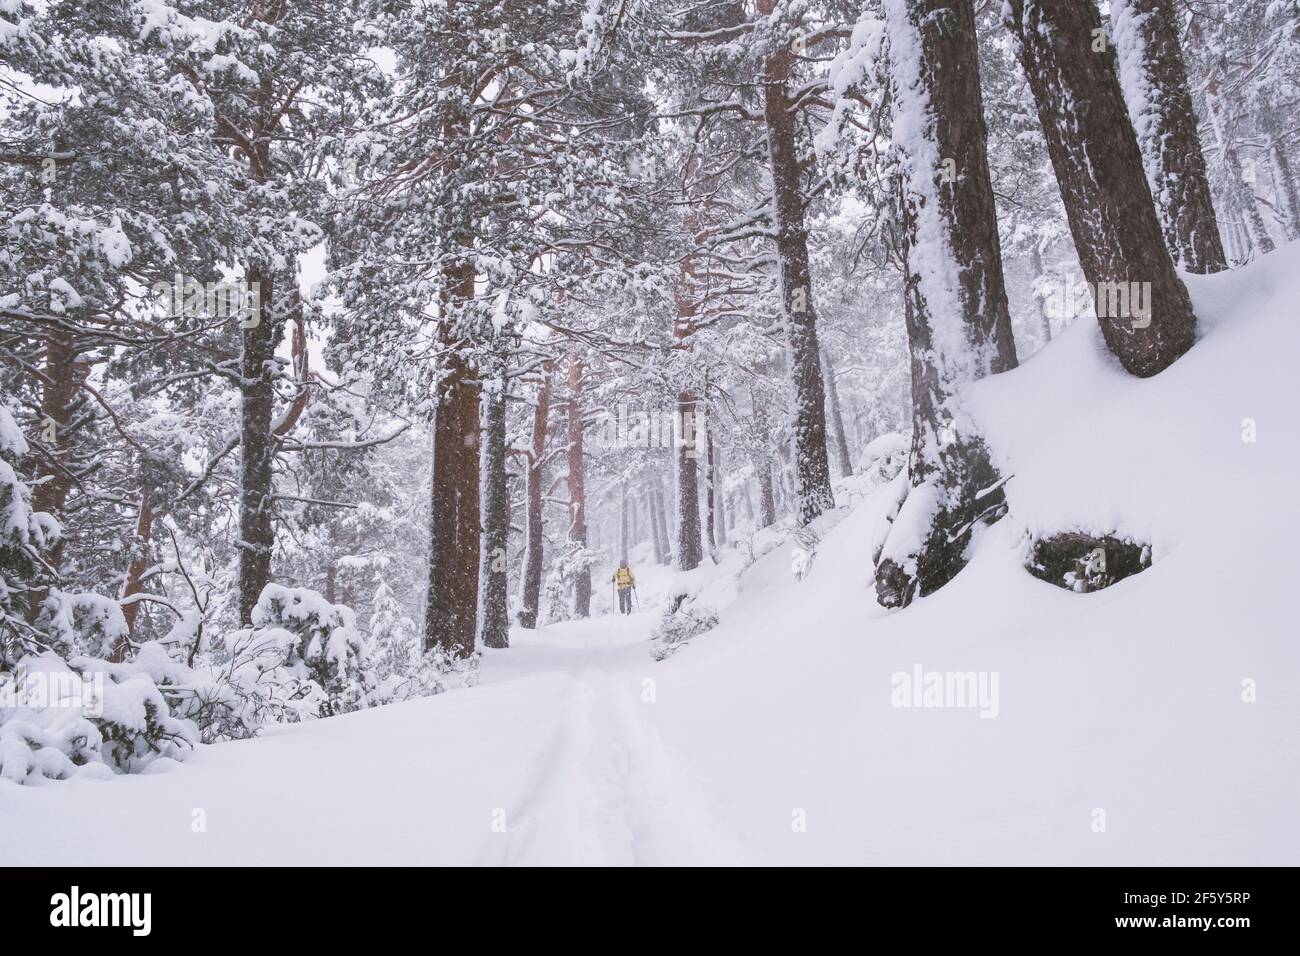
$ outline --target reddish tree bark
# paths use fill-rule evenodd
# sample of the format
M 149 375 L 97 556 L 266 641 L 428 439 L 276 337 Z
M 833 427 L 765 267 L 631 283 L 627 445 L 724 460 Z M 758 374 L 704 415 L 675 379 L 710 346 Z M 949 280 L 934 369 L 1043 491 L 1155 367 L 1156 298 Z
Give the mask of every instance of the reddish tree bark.
M 521 598 L 518 619 L 520 626 L 531 629 L 536 627 L 540 603 L 543 557 L 543 467 L 550 410 L 551 366 L 549 362 L 543 366 L 540 385 L 534 410 L 525 486 L 527 529 L 523 571 L 521 577 Z
M 961 387 L 981 377 L 1012 368 L 1016 362 L 1002 268 L 995 207 L 987 161 L 974 13 L 971 0 L 887 0 L 885 7 L 892 62 L 891 73 L 896 129 L 907 129 L 899 144 L 899 193 L 905 274 L 904 292 L 912 378 L 913 432 L 909 471 L 911 489 L 877 563 L 876 594 L 883 607 L 899 607 L 946 584 L 964 565 L 964 550 L 976 519 L 1001 504 L 1001 492 L 986 492 L 998 479 L 979 436 L 959 427 L 952 405 Z
M 480 637 L 485 647 L 500 649 L 509 647 L 509 627 L 507 575 L 507 555 L 510 526 L 510 506 L 506 470 L 507 450 L 506 445 L 507 389 L 506 360 L 504 356 L 497 356 L 498 365 L 493 389 L 484 393 L 483 421 L 484 425 L 482 522 L 483 526 L 483 548 L 479 584 L 482 614 Z
M 1003 8 L 1033 95 L 1083 271 L 1098 300 L 1098 316 L 1106 344 L 1130 373 L 1143 377 L 1156 375 L 1193 345 L 1196 324 L 1190 301 L 1169 254 L 1115 68 L 1113 51 L 1105 47 L 1097 4 L 1075 0 L 1007 0 Z M 1145 308 L 1135 308 L 1134 298 L 1145 300 Z
M 275 444 L 271 434 L 275 397 L 273 382 L 275 369 L 274 355 L 280 328 L 274 303 L 275 285 L 271 277 L 255 266 L 247 271 L 248 284 L 259 288 L 259 312 L 241 324 L 241 411 L 240 434 L 241 464 L 240 487 L 239 596 L 240 620 L 248 624 L 262 591 L 270 580 L 273 546 L 273 479 Z
M 445 318 L 439 327 L 445 355 L 434 420 L 430 569 L 426 602 L 425 649 L 437 646 L 455 658 L 473 654 L 477 628 L 478 582 L 480 555 L 480 389 L 474 373 L 454 339 L 450 318 Z M 459 263 L 445 268 L 444 316 L 454 315 L 456 310 L 473 299 L 475 274 L 472 263 Z
M 128 569 L 122 592 L 123 600 L 143 592 L 143 575 L 149 566 L 151 533 L 155 517 L 148 488 L 142 486 L 139 499 L 137 521 L 134 538 L 136 553 Z M 127 624 L 128 636 L 134 635 L 141 602 L 133 601 L 123 607 L 123 615 Z M 128 644 L 124 639 L 114 645 L 109 659 L 119 663 L 124 660 Z
M 568 376 L 567 433 L 568 440 L 567 457 L 567 481 L 570 499 L 571 519 L 568 539 L 585 552 L 588 542 L 585 482 L 584 434 L 581 405 L 584 365 L 576 355 L 570 358 Z M 576 618 L 587 618 L 590 614 L 591 588 L 591 573 L 585 562 L 575 576 L 573 612 Z
M 1171 0 L 1111 0 L 1111 16 L 1120 57 L 1128 66 L 1121 76 L 1129 78 L 1124 89 L 1169 253 L 1182 267 L 1195 274 L 1223 271 L 1227 266 L 1215 212 L 1180 40 L 1178 23 Z
M 664 523 L 663 500 L 657 476 L 648 487 L 646 498 L 646 508 L 648 515 L 652 534 L 655 562 L 660 565 L 666 564 L 668 559 L 666 527 Z
M 74 338 L 64 332 L 52 332 L 46 340 L 41 399 L 41 420 L 38 424 L 42 452 L 37 459 L 32 494 L 33 510 L 49 513 L 62 522 L 70 493 L 75 482 L 73 421 L 79 402 L 79 392 L 89 373 L 89 367 L 79 360 Z M 28 598 L 28 618 L 34 622 L 48 593 L 48 587 L 33 588 Z M 44 557 L 56 571 L 62 563 L 65 539 L 61 534 L 52 544 Z
M 685 441 L 680 441 L 676 449 L 677 463 L 678 521 L 676 549 L 677 569 L 687 571 L 698 567 L 703 558 L 699 504 L 698 450 L 694 443 L 688 445 Z M 697 401 L 694 393 L 688 389 L 679 393 L 677 407 L 678 419 L 685 422 L 693 422 L 697 413 Z
M 822 356 L 827 399 L 828 414 L 833 445 L 838 462 L 841 477 L 848 477 L 853 474 L 851 457 L 844 425 L 835 373 L 829 357 L 823 349 Z
M 809 265 L 800 165 L 795 132 L 795 111 L 788 89 L 792 59 L 790 45 L 783 43 L 765 56 L 763 77 L 764 115 L 767 132 L 770 174 L 772 178 L 775 240 L 780 273 L 783 317 L 788 340 L 794 408 L 793 420 L 795 467 L 801 524 L 806 524 L 834 506 L 828 463 L 824 389 L 817 336 L 811 272 Z M 758 0 L 758 13 L 767 18 L 775 8 L 775 0 Z
M 717 508 L 715 442 L 712 427 L 707 431 L 706 442 L 705 506 L 706 518 L 706 527 L 705 534 L 711 548 L 716 548 L 718 544 L 717 533 Z

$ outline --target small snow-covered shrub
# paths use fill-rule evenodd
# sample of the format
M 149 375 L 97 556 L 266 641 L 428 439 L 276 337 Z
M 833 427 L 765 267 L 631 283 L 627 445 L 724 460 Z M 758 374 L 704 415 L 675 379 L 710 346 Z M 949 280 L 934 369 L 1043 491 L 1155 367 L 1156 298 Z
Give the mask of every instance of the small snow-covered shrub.
M 413 638 L 406 643 L 404 655 L 395 659 L 397 666 L 383 667 L 378 672 L 378 681 L 369 692 L 368 702 L 371 706 L 436 695 L 454 687 L 471 687 L 478 683 L 479 654 L 463 658 L 454 657 L 438 646 L 425 652 L 421 640 Z
M 303 588 L 289 588 L 269 583 L 264 589 L 252 613 L 251 639 L 256 645 L 255 655 L 280 655 L 279 667 L 298 685 L 289 698 L 302 703 L 303 716 L 328 716 L 358 709 L 364 705 L 364 679 L 365 647 L 350 607 L 328 603 L 319 593 Z
M 374 596 L 370 621 L 370 641 L 367 651 L 372 676 L 368 683 L 367 704 L 378 705 L 438 694 L 454 686 L 472 686 L 477 683 L 478 654 L 465 658 L 454 658 L 438 647 L 425 652 L 422 638 L 415 623 L 404 611 L 386 582 L 381 581 Z
M 802 581 L 811 570 L 816 558 L 817 548 L 820 543 L 820 534 L 810 525 L 799 529 L 792 535 L 794 543 L 791 554 L 791 569 L 796 581 Z
M 46 635 L 52 648 L 64 656 L 82 654 L 92 657 L 109 657 L 118 643 L 128 640 L 129 630 L 118 602 L 103 595 L 88 592 L 68 593 L 52 587 L 44 603 L 37 625 Z
M 183 759 L 199 737 L 194 723 L 175 713 L 155 678 L 136 662 L 112 663 L 103 658 L 127 649 L 128 627 L 118 603 L 100 594 L 66 592 L 55 587 L 54 572 L 42 553 L 60 536 L 59 525 L 51 516 L 31 509 L 31 490 L 14 469 L 28 447 L 8 408 L 0 403 L 0 778 L 21 784 L 84 775 L 110 776 L 113 772 L 139 772 L 164 759 Z M 28 615 L 34 594 L 46 593 L 33 622 Z
M 156 681 L 177 713 L 195 723 L 203 743 L 251 738 L 267 723 L 290 723 L 347 712 L 367 706 L 368 656 L 350 608 L 329 603 L 315 591 L 270 584 L 264 589 L 252 614 L 253 625 L 209 636 L 202 610 L 184 611 L 165 638 L 138 647 L 133 662 Z
M 546 609 L 545 619 L 547 623 L 557 623 L 569 620 L 573 615 L 573 598 L 578 578 L 584 571 L 590 575 L 601 559 L 600 553 L 570 542 L 565 545 L 565 549 L 554 557 L 552 566 L 544 582 L 541 605 Z
M 719 618 L 713 610 L 698 605 L 684 593 L 679 593 L 671 598 L 651 638 L 651 655 L 657 661 L 662 661 L 680 649 L 693 638 L 717 626 Z
M 21 654 L 24 633 L 29 630 L 25 619 L 26 597 L 32 588 L 42 583 L 47 574 L 41 563 L 41 552 L 55 542 L 61 533 L 58 524 L 49 514 L 32 510 L 31 488 L 20 476 L 17 470 L 18 463 L 29 451 L 27 442 L 7 405 L 0 400 L 0 670 L 16 661 Z
M 0 700 L 0 777 L 22 784 L 81 775 L 111 776 L 112 772 L 139 773 L 160 758 L 182 760 L 198 741 L 198 731 L 193 722 L 177 716 L 151 676 L 131 663 L 122 664 L 81 656 L 66 660 L 51 650 L 24 657 L 12 672 Z
M 108 764 L 122 772 L 139 772 L 159 757 L 182 760 L 199 740 L 197 728 L 192 721 L 174 714 L 170 703 L 151 675 L 135 661 L 119 664 L 85 657 L 71 659 L 68 664 L 85 678 L 94 680 L 98 674 L 103 674 L 103 699 L 99 714 L 91 718 L 103 735 L 102 751 Z
M 193 667 L 172 657 L 169 649 L 177 646 L 160 641 L 143 643 L 136 651 L 132 664 L 156 682 L 178 716 L 190 720 L 197 728 L 202 743 L 253 737 L 264 723 L 278 720 L 277 702 L 286 709 L 288 705 L 277 700 L 275 676 L 278 656 L 268 656 L 259 660 L 241 644 L 236 645 L 235 653 L 216 663 L 206 656 L 196 660 Z M 293 719 L 299 719 L 295 709 Z
M 864 447 L 859 455 L 856 474 L 870 477 L 877 486 L 891 481 L 906 467 L 910 448 L 910 442 L 907 436 L 896 432 L 889 432 L 879 436 Z

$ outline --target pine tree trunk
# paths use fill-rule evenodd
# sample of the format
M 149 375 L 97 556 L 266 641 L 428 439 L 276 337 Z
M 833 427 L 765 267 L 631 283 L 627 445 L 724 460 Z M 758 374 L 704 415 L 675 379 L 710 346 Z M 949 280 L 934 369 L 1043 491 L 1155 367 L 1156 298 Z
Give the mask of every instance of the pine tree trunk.
M 37 457 L 31 495 L 33 510 L 50 514 L 62 522 L 74 481 L 74 435 L 70 427 L 80 404 L 79 392 L 88 375 L 89 367 L 77 361 L 78 354 L 74 337 L 61 331 L 54 331 L 47 335 L 40 406 L 41 418 L 37 430 L 41 437 L 42 454 Z M 27 595 L 28 619 L 34 622 L 49 591 L 47 587 L 36 587 Z M 45 560 L 57 571 L 62 563 L 65 537 L 60 534 L 45 552 Z
M 661 510 L 665 532 L 665 548 L 669 563 L 675 563 L 677 554 L 675 542 L 677 541 L 679 514 L 677 504 L 679 496 L 678 458 L 676 452 L 672 450 L 666 471 L 667 487 L 665 495 L 661 500 Z
M 445 356 L 434 419 L 430 570 L 426 603 L 425 648 L 439 647 L 455 659 L 473 655 L 477 629 L 478 585 L 481 537 L 480 466 L 480 390 L 475 373 L 456 344 L 449 321 L 443 321 L 439 329 Z M 445 267 L 444 315 L 451 313 L 474 298 L 474 265 L 463 263 Z
M 640 541 L 640 517 L 637 499 L 634 495 L 628 502 L 628 538 L 624 550 L 626 556 Z
M 653 556 L 656 564 L 663 564 L 662 541 L 659 534 L 658 513 L 656 496 L 657 488 L 657 478 L 654 484 L 646 484 L 644 503 L 644 511 L 648 522 Z
M 1240 222 L 1233 218 L 1228 218 L 1228 251 L 1231 263 L 1240 263 L 1248 259 L 1249 242 L 1244 236 Z
M 706 442 L 705 501 L 706 526 L 705 533 L 705 539 L 709 544 L 710 551 L 717 547 L 717 524 L 716 505 L 717 497 L 715 485 L 716 477 L 714 431 L 710 428 L 707 433 Z
M 657 488 L 653 485 L 648 485 L 645 494 L 645 509 L 649 522 L 653 556 L 656 564 L 663 564 L 663 552 L 659 529 L 657 501 Z
M 728 512 L 723 479 L 723 453 L 721 447 L 715 444 L 712 446 L 713 456 L 712 473 L 713 491 L 715 502 L 715 529 L 714 544 L 719 549 L 727 543 L 727 516 Z
M 263 590 L 270 581 L 273 546 L 273 488 L 275 443 L 271 433 L 275 400 L 274 377 L 274 355 L 281 333 L 281 312 L 275 300 L 278 285 L 259 266 L 250 266 L 246 276 L 250 289 L 255 285 L 259 288 L 259 314 L 242 323 L 241 384 L 241 455 L 239 565 L 239 606 L 241 623 L 251 623 L 252 613 Z
M 548 362 L 543 368 L 533 418 L 526 482 L 527 534 L 524 565 L 521 577 L 521 598 L 518 622 L 521 627 L 532 629 L 536 627 L 540 604 L 543 564 L 543 468 L 550 407 L 551 370 Z
M 1016 360 L 1002 270 L 994 198 L 988 169 L 972 0 L 886 0 L 885 13 L 890 49 L 895 138 L 899 152 L 899 193 L 905 272 L 905 309 L 911 358 L 913 427 L 909 474 L 911 489 L 882 552 L 875 577 L 878 600 L 885 607 L 899 607 L 942 586 L 964 566 L 964 550 L 975 520 L 1001 505 L 1001 492 L 984 493 L 998 481 L 980 436 L 964 432 L 952 409 L 959 389 L 975 379 L 1015 367 Z
M 788 443 L 782 443 L 777 450 L 778 465 L 776 474 L 778 498 L 778 512 L 781 516 L 794 515 L 798 519 L 798 490 L 794 483 L 790 449 Z
M 865 426 L 863 424 L 863 411 L 856 398 L 850 393 L 850 408 L 855 442 L 854 447 L 860 450 L 864 448 L 867 443 Z
M 122 591 L 123 600 L 143 591 L 143 577 L 150 564 L 151 551 L 150 546 L 155 513 L 152 507 L 149 489 L 142 474 L 136 527 L 133 544 L 135 553 L 127 572 Z M 127 626 L 127 637 L 135 635 L 140 606 L 140 601 L 125 604 L 122 610 Z M 120 662 L 125 660 L 128 644 L 126 640 L 120 640 L 113 646 L 109 660 Z
M 1143 377 L 1155 375 L 1178 359 L 1194 342 L 1195 320 L 1188 295 L 1168 253 L 1137 142 L 1095 4 L 1073 0 L 1006 0 L 1003 10 L 1018 42 L 1019 56 L 1033 95 L 1083 271 L 1098 300 L 1098 315 L 1106 344 L 1130 373 Z
M 627 559 L 629 548 L 629 507 L 626 486 L 620 484 L 620 516 L 619 539 L 619 549 L 620 563 L 624 563 Z
M 653 490 L 655 515 L 658 529 L 657 533 L 660 543 L 660 548 L 657 558 L 659 565 L 671 565 L 673 557 L 671 546 L 671 537 L 668 526 L 666 500 L 663 490 L 657 484 Z
M 1269 134 L 1269 147 L 1280 216 L 1288 241 L 1300 238 L 1300 197 L 1297 193 L 1296 182 L 1289 159 L 1281 143 L 1275 135 Z
M 671 565 L 672 561 L 671 539 L 668 529 L 665 490 L 657 484 L 653 491 L 655 516 L 660 547 L 658 558 L 658 563 L 663 566 Z
M 1206 107 L 1219 144 L 1222 161 L 1225 167 L 1229 205 L 1241 220 L 1246 237 L 1260 255 L 1274 251 L 1274 244 L 1264 223 L 1254 189 L 1255 175 L 1247 176 L 1234 141 L 1229 132 L 1219 104 L 1216 79 L 1207 86 L 1205 98 Z
M 822 359 L 832 438 L 841 477 L 849 477 L 853 474 L 851 457 L 846 435 L 834 369 L 828 355 L 822 350 Z
M 479 583 L 480 593 L 480 636 L 484 647 L 503 649 L 509 646 L 507 556 L 510 526 L 510 502 L 506 475 L 507 446 L 506 422 L 508 385 L 505 357 L 499 356 L 500 365 L 493 387 L 483 394 L 483 428 L 484 442 L 482 466 L 484 487 L 482 500 L 483 546 Z
M 590 568 L 585 565 L 585 553 L 588 541 L 586 507 L 584 439 L 581 404 L 583 364 L 576 355 L 570 358 L 568 377 L 569 397 L 567 408 L 568 443 L 567 456 L 567 482 L 570 496 L 571 522 L 568 539 L 582 549 L 584 562 L 575 576 L 573 613 L 575 618 L 589 618 L 592 586 Z
M 1227 266 L 1210 190 L 1209 182 L 1172 0 L 1111 0 L 1111 17 L 1120 65 L 1120 78 L 1168 250 L 1177 264 L 1191 272 L 1201 274 L 1223 271 Z
M 1035 308 L 1044 345 L 1051 341 L 1052 337 L 1051 322 L 1046 309 L 1046 294 L 1037 286 L 1033 296 L 1035 304 Z M 1031 248 L 1031 261 L 1036 283 L 1041 283 L 1044 278 L 1044 267 L 1040 251 L 1036 242 Z
M 795 464 L 800 524 L 806 524 L 835 506 L 828 465 L 825 406 L 807 238 L 794 114 L 788 88 L 792 54 L 788 44 L 769 52 L 764 64 L 763 86 L 770 172 L 773 185 L 773 205 L 782 297 L 782 308 L 790 353 Z M 759 14 L 770 17 L 776 0 L 758 0 Z
M 756 455 L 753 464 L 759 490 L 760 527 L 764 528 L 769 527 L 776 522 L 776 505 L 771 468 L 766 459 Z
M 676 448 L 677 462 L 678 507 L 677 540 L 674 549 L 678 570 L 689 571 L 699 566 L 703 556 L 699 507 L 698 445 L 679 441 Z M 679 394 L 677 404 L 679 419 L 683 421 L 693 421 L 697 412 L 697 399 L 692 391 L 684 391 Z

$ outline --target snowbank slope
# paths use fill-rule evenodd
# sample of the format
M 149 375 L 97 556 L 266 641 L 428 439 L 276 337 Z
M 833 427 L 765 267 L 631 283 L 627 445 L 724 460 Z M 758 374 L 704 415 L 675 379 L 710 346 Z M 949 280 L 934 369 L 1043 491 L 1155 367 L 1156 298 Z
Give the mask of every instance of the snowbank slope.
M 870 546 L 888 504 L 883 494 L 861 506 L 826 538 L 810 576 L 797 586 L 756 567 L 773 585 L 764 595 L 731 606 L 722 627 L 664 665 L 675 688 L 661 707 L 661 724 L 764 857 L 792 862 L 1178 864 L 1300 862 L 1300 659 L 1294 622 L 1300 512 L 1293 487 L 1300 472 L 1300 383 L 1294 369 L 1300 350 L 1300 245 L 1295 244 L 1233 275 L 1188 278 L 1201 322 L 1199 343 L 1171 369 L 1151 381 L 1128 377 L 1106 351 L 1096 324 L 1081 321 L 1018 370 L 980 383 L 969 401 L 1007 475 L 1011 515 L 976 541 L 970 566 L 943 591 L 887 617 L 870 599 Z M 1096 594 L 1072 594 L 1042 582 L 1021 570 L 1023 534 L 1074 527 L 1134 535 L 1153 544 L 1154 567 Z M 892 676 L 922 670 L 998 674 L 998 716 L 981 719 L 978 710 L 891 707 Z M 1254 419 L 1257 441 L 1243 442 L 1244 419 Z M 1256 702 L 1243 701 L 1243 681 L 1255 681 Z M 790 826 L 797 809 L 806 813 L 805 834 Z

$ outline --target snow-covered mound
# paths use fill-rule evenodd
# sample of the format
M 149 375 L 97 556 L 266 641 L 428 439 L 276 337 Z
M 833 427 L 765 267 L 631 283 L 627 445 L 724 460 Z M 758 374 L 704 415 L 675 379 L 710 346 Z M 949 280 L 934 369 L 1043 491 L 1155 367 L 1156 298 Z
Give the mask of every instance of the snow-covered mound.
M 1300 659 L 1294 631 L 1299 513 L 1292 488 L 1300 471 L 1300 382 L 1292 370 L 1300 351 L 1300 245 L 1294 244 L 1235 274 L 1188 279 L 1201 321 L 1201 341 L 1168 371 L 1145 382 L 1126 375 L 1109 356 L 1093 323 L 1079 322 L 1018 370 L 980 383 L 967 398 L 1008 480 L 1009 516 L 973 541 L 971 564 L 944 589 L 901 612 L 883 612 L 872 600 L 871 543 L 879 540 L 897 489 L 887 488 L 821 520 L 815 558 L 797 582 L 792 541 L 752 548 L 742 544 L 684 582 L 647 572 L 644 597 L 685 589 L 720 613 L 721 624 L 658 664 L 645 641 L 660 616 L 655 609 L 513 634 L 510 650 L 487 652 L 480 687 L 274 731 L 259 740 L 205 747 L 165 774 L 28 789 L 0 783 L 0 817 L 23 825 L 0 828 L 0 856 L 14 863 L 508 863 L 1275 864 L 1300 862 Z M 1153 544 L 1153 566 L 1101 592 L 1077 595 L 1035 579 L 1022 568 L 1025 536 L 1074 528 L 1127 535 Z

